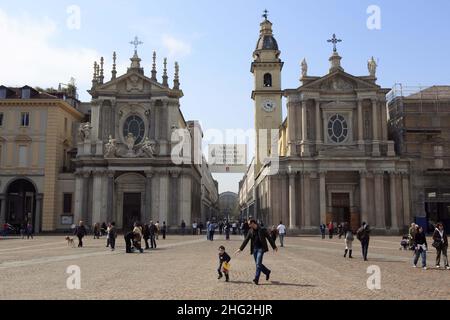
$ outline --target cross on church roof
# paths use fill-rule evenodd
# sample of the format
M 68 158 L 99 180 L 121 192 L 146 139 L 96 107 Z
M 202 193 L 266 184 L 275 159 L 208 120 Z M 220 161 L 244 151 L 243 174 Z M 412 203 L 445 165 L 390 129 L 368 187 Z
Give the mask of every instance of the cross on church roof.
M 137 49 L 138 45 L 144 44 L 143 43 L 141 40 L 140 42 L 137 36 L 135 36 L 134 41 L 128 42 L 131 44 L 135 46 L 135 52 L 137 52 Z
M 337 43 L 343 42 L 342 41 L 341 39 L 337 39 L 335 34 L 334 33 L 332 39 L 327 40 L 327 42 L 332 43 L 333 43 L 333 52 L 337 52 L 337 48 L 336 47 Z
M 264 11 L 264 14 L 261 16 L 265 18 L 265 20 L 268 20 L 268 11 L 266 8 Z

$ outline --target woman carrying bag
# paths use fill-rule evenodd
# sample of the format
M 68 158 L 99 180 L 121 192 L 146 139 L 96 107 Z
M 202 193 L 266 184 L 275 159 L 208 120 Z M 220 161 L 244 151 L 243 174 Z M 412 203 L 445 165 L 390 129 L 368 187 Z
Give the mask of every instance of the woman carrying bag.
M 433 247 L 435 247 L 437 251 L 436 264 L 436 268 L 440 268 L 440 266 L 441 254 L 443 257 L 445 266 L 444 267 L 448 270 L 450 270 L 447 253 L 448 247 L 448 239 L 442 223 L 438 223 L 435 230 L 433 234 Z

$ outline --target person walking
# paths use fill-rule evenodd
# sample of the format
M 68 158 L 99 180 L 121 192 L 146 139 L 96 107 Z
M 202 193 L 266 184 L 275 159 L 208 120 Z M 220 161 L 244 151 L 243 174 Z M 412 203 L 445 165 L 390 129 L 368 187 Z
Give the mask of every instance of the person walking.
M 115 227 L 115 222 L 111 222 L 108 229 L 108 235 L 109 244 L 111 248 L 111 251 L 114 251 L 115 249 L 115 243 L 117 236 L 117 231 Z
M 110 239 L 109 234 L 111 226 L 111 223 L 108 223 L 108 225 L 106 231 L 107 242 L 106 247 L 109 247 L 110 245 Z
M 140 223 L 136 223 L 134 224 L 133 235 L 133 246 L 141 252 L 139 253 L 143 253 L 144 251 L 142 248 L 141 244 L 141 240 L 143 236 L 143 232 Z
M 184 220 L 182 220 L 181 225 L 181 232 L 184 237 L 185 233 L 186 224 Z
M 226 240 L 230 240 L 230 225 L 228 221 L 226 221 L 224 225 L 225 237 Z
M 251 219 L 249 225 L 250 229 L 247 236 L 239 249 L 234 254 L 238 254 L 244 250 L 249 241 L 251 242 L 250 247 L 250 252 L 254 257 L 256 268 L 255 277 L 252 281 L 258 286 L 261 272 L 265 274 L 267 282 L 270 278 L 271 270 L 266 267 L 263 263 L 263 257 L 265 253 L 269 251 L 267 243 L 268 240 L 275 253 L 278 249 L 276 245 L 265 228 L 260 227 L 254 219 Z
M 280 241 L 280 246 L 283 247 L 284 247 L 284 238 L 286 234 L 286 226 L 280 221 L 279 225 L 277 227 L 279 237 Z
M 158 220 L 155 225 L 156 227 L 156 235 L 155 235 L 157 240 L 159 239 L 160 229 L 160 224 Z
M 167 227 L 166 223 L 167 222 L 163 221 L 162 230 L 163 239 L 166 239 Z
M 198 225 L 196 221 L 194 221 L 192 225 L 192 233 L 194 236 L 197 235 L 197 231 Z
M 218 232 L 219 230 L 219 235 L 223 235 L 222 234 L 224 230 L 224 222 L 220 220 L 218 224 L 218 230 L 219 228 Z
M 29 222 L 27 225 L 26 230 L 27 238 L 28 240 L 31 236 L 31 239 L 35 239 L 33 237 L 33 225 Z
M 149 230 L 150 245 L 152 249 L 156 249 L 156 246 L 157 248 L 155 237 L 156 239 L 157 230 L 156 225 L 152 222 L 154 221 L 150 221 Z
M 411 225 L 408 231 L 409 247 L 410 250 L 414 250 L 414 241 L 416 230 L 417 230 L 416 225 L 415 223 L 411 223 Z
M 78 247 L 83 247 L 83 243 L 82 240 L 83 238 L 86 234 L 87 233 L 83 221 L 80 221 L 78 226 L 75 228 L 74 233 L 78 238 Z
M 357 237 L 360 242 L 361 242 L 362 250 L 362 255 L 364 259 L 364 261 L 368 261 L 367 257 L 370 238 L 370 231 L 371 231 L 367 223 L 363 222 L 361 227 L 358 229 L 357 233 Z
M 322 238 L 323 239 L 325 239 L 326 228 L 325 224 L 322 223 L 320 226 L 320 230 Z
M 100 224 L 98 223 L 97 222 L 94 226 L 94 231 L 93 229 L 94 235 L 94 239 L 99 239 L 100 237 Z
M 436 261 L 436 268 L 440 268 L 441 259 L 441 255 L 443 257 L 444 267 L 448 270 L 450 270 L 447 253 L 448 247 L 448 238 L 446 232 L 442 223 L 438 223 L 437 225 L 436 223 L 436 228 L 433 234 L 433 247 L 435 247 L 437 252 Z
M 143 226 L 142 234 L 143 232 L 143 237 L 145 244 L 145 250 L 149 250 L 150 249 L 148 241 L 150 237 L 150 232 L 148 223 Z
M 344 228 L 342 223 L 341 222 L 338 226 L 338 234 L 340 240 L 344 234 Z
M 345 249 L 344 258 L 346 258 L 348 252 L 349 255 L 349 258 L 352 259 L 352 244 L 354 240 L 354 236 L 352 231 L 349 229 L 348 229 L 345 234 L 345 243 L 346 247 Z
M 332 221 L 330 221 L 329 225 L 328 223 L 329 239 L 332 239 L 333 237 L 334 229 L 334 225 Z
M 107 235 L 107 225 L 104 221 L 101 226 L 101 236 L 103 236 Z
M 203 223 L 201 220 L 198 225 L 198 235 L 202 236 L 200 235 L 202 235 L 202 231 L 204 227 Z
M 427 271 L 426 258 L 426 254 L 428 247 L 425 234 L 423 229 L 422 227 L 418 227 L 416 232 L 415 233 L 414 241 L 415 251 L 414 259 L 413 263 L 413 267 L 416 268 L 420 256 L 421 256 L 422 262 L 422 268 Z
M 214 239 L 214 236 L 215 230 L 217 227 L 217 225 L 213 222 L 211 222 L 208 227 L 209 239 L 211 241 L 215 240 Z

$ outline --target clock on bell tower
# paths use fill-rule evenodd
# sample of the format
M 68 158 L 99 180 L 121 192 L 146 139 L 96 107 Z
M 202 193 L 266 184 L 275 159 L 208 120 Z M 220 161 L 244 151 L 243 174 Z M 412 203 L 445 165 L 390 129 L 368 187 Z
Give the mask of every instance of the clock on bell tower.
M 278 130 L 282 122 L 282 97 L 283 93 L 281 89 L 281 72 L 283 67 L 283 63 L 279 57 L 280 53 L 277 42 L 273 35 L 272 28 L 272 24 L 267 18 L 267 11 L 265 11 L 263 23 L 261 23 L 260 36 L 258 40 L 256 48 L 253 54 L 253 61 L 251 67 L 251 71 L 254 76 L 254 89 L 252 93 L 252 98 L 254 101 L 254 119 L 256 144 L 255 145 L 255 173 L 258 174 L 266 157 L 271 156 L 271 130 Z M 266 139 L 263 139 L 265 131 Z

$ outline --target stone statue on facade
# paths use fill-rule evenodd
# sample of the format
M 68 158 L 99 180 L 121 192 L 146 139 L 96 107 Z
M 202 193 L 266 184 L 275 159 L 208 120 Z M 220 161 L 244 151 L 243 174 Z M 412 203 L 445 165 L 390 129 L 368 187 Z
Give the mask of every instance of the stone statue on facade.
M 307 63 L 305 57 L 301 63 L 301 65 L 302 77 L 307 77 L 308 67 Z
M 90 123 L 88 122 L 86 123 L 84 123 L 80 124 L 78 131 L 78 135 L 81 142 L 83 142 L 89 140 L 90 138 L 91 131 L 92 127 Z
M 376 75 L 376 70 L 378 65 L 377 64 L 373 56 L 372 56 L 370 60 L 368 62 L 368 69 L 370 76 L 375 77 Z
M 115 138 L 114 140 L 110 134 L 108 143 L 105 146 L 105 157 L 107 158 L 111 158 L 116 156 L 117 148 L 116 140 Z
M 142 144 L 141 149 L 142 155 L 152 158 L 155 156 L 156 152 L 156 144 L 152 143 L 147 136 L 145 138 Z
M 128 149 L 128 153 L 129 155 L 133 154 L 134 155 L 133 149 L 135 144 L 136 139 L 135 138 L 133 134 L 134 133 L 128 133 L 127 137 L 126 138 L 126 144 Z

